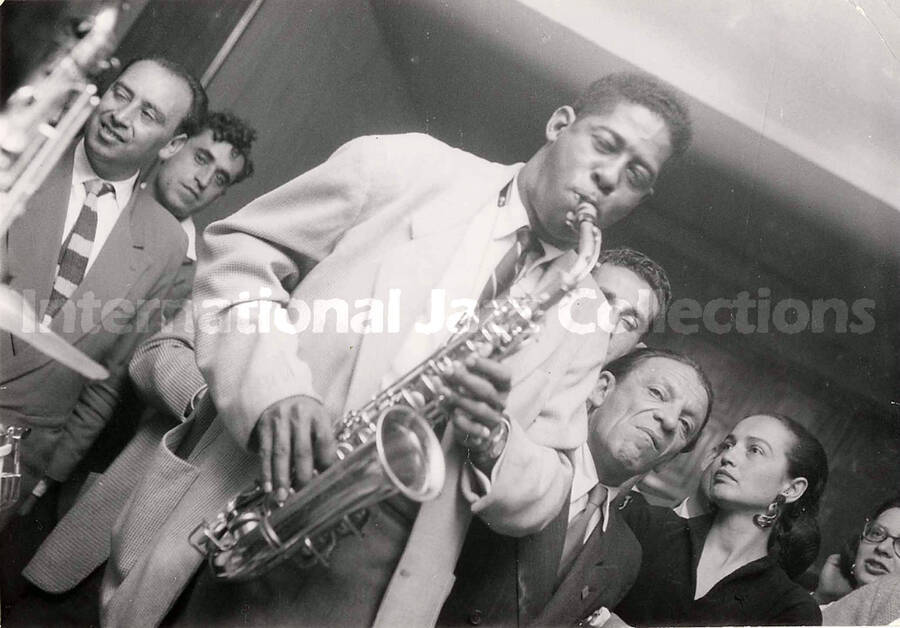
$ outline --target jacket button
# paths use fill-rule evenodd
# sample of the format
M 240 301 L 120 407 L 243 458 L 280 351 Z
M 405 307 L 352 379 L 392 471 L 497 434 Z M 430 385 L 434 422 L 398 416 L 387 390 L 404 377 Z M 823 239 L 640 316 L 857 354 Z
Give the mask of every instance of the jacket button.
M 468 619 L 469 623 L 473 625 L 477 625 L 481 624 L 483 620 L 483 616 L 481 610 L 475 609 L 470 615 Z

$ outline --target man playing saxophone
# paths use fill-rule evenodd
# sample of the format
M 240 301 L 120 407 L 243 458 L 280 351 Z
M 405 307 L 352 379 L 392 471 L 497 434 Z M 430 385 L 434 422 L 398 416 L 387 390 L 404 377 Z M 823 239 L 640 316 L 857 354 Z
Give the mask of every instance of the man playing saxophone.
M 442 347 L 454 326 L 428 326 L 437 303 L 484 302 L 507 295 L 517 298 L 540 291 L 550 278 L 574 265 L 577 236 L 571 218 L 583 202 L 592 205 L 600 229 L 615 223 L 649 195 L 666 160 L 687 148 L 690 132 L 686 111 L 670 89 L 643 75 L 612 75 L 595 83 L 574 105 L 557 108 L 547 123 L 544 144 L 525 165 L 497 165 L 423 135 L 373 136 L 350 141 L 320 166 L 268 194 L 206 231 L 195 287 L 197 357 L 219 415 L 185 460 L 172 456 L 190 424 L 167 434 L 156 459 L 119 521 L 104 582 L 102 619 L 113 625 L 182 622 L 432 625 L 453 583 L 453 569 L 472 514 L 503 534 L 519 536 L 538 531 L 556 516 L 568 496 L 573 467 L 564 452 L 580 445 L 587 435 L 584 404 L 604 360 L 608 338 L 604 333 L 581 335 L 566 329 L 556 307 L 549 309 L 540 335 L 502 363 L 473 354 L 442 368 L 442 382 L 451 420 L 443 436 L 448 475 L 440 496 L 420 507 L 398 497 L 374 507 L 363 538 L 341 539 L 325 565 L 303 571 L 290 559 L 260 578 L 242 583 L 218 583 L 200 564 L 201 556 L 186 549 L 186 536 L 255 475 L 279 503 L 334 461 L 334 423 Z M 342 303 L 366 309 L 348 321 Z M 210 399 L 204 399 L 197 413 L 209 412 Z M 588 277 L 577 287 L 597 290 Z M 150 549 L 133 540 L 153 538 Z

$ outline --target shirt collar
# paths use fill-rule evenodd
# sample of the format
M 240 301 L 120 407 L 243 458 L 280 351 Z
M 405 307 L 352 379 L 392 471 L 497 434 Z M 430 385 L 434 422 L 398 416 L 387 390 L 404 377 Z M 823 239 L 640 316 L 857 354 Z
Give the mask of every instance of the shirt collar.
M 99 178 L 103 180 L 93 169 L 86 154 L 85 143 L 83 137 L 76 146 L 73 163 L 73 171 L 72 182 L 73 186 L 78 185 L 83 185 L 85 181 Z M 116 203 L 119 208 L 123 208 L 129 201 L 135 187 L 136 181 L 139 175 L 139 170 L 130 177 L 126 179 L 118 181 L 105 181 L 114 187 Z
M 603 507 L 602 529 L 605 533 L 608 525 L 610 505 L 618 496 L 622 490 L 622 486 L 611 486 L 600 481 L 596 469 L 591 452 L 587 443 L 583 443 L 574 453 L 574 473 L 570 501 L 574 502 L 588 494 L 597 484 L 602 484 L 607 490 L 607 495 Z
M 187 257 L 193 261 L 197 261 L 196 250 L 196 228 L 192 216 L 188 216 L 188 217 L 180 221 L 180 223 L 188 238 L 188 244 L 186 254 Z
M 583 443 L 575 452 L 574 457 L 574 473 L 572 485 L 571 501 L 576 501 L 588 493 L 599 481 L 594 462 L 589 448 L 587 443 Z
M 613 486 L 600 481 L 589 445 L 584 442 L 574 453 L 574 472 L 571 498 L 573 502 L 588 493 L 597 483 L 602 484 L 606 487 L 609 494 L 608 502 L 614 501 L 618 494 L 622 492 L 624 486 L 631 485 L 631 481 L 626 481 L 623 485 Z
M 518 174 L 512 181 L 506 203 L 499 208 L 498 217 L 495 222 L 491 238 L 497 240 L 505 238 L 515 233 L 520 227 L 529 226 L 528 215 L 518 191 Z M 553 245 L 540 240 L 544 250 L 544 254 L 541 258 L 541 262 L 550 261 L 561 255 L 565 252 Z

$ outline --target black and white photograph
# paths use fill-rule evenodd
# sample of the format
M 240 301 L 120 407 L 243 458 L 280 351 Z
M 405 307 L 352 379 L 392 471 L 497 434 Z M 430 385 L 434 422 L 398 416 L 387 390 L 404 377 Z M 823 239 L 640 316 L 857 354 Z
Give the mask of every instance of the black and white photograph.
M 880 0 L 0 0 L 0 625 L 9 628 L 63 626 L 559 627 L 900 625 L 900 1 Z

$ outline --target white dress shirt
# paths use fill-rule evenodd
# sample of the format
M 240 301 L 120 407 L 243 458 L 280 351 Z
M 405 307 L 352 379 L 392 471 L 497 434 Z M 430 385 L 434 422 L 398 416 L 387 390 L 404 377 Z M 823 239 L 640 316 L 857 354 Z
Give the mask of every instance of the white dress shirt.
M 599 482 L 597 473 L 593 458 L 586 442 L 578 448 L 573 456 L 574 470 L 568 519 L 569 523 L 586 508 L 589 493 Z M 582 542 L 586 542 L 602 518 L 602 524 L 601 531 L 605 533 L 608 527 L 610 506 L 621 491 L 621 487 L 614 487 L 604 484 L 607 489 L 607 495 L 603 506 L 595 511 L 590 519 Z
M 188 244 L 186 253 L 186 257 L 196 263 L 197 258 L 196 253 L 196 227 L 194 222 L 192 216 L 188 216 L 188 217 L 180 221 L 182 228 L 186 234 L 188 239 Z
M 99 197 L 96 207 L 97 215 L 97 226 L 85 273 L 90 269 L 123 210 L 130 201 L 139 172 L 135 172 L 130 178 L 119 181 L 108 181 L 114 188 L 115 194 L 105 194 Z M 94 179 L 103 179 L 94 172 L 87 157 L 84 145 L 84 139 L 81 139 L 75 149 L 72 174 L 72 181 L 62 239 L 60 247 L 74 226 L 85 200 L 86 194 L 84 182 Z
M 520 227 L 529 225 L 527 213 L 518 194 L 516 177 L 513 183 L 505 205 L 498 206 L 499 188 L 468 227 L 465 235 L 445 274 L 435 288 L 455 286 L 453 293 L 447 288 L 445 314 L 461 313 L 458 308 L 450 307 L 454 299 L 467 299 L 474 304 L 494 269 L 516 240 L 516 232 Z M 382 381 L 383 387 L 387 387 L 438 349 L 451 336 L 450 325 L 445 325 L 436 333 L 425 333 L 414 327 L 406 338 Z M 533 252 L 528 254 L 525 267 L 510 290 L 511 296 L 521 297 L 536 287 L 542 275 L 542 266 L 562 255 L 564 251 L 542 241 L 544 252 L 539 258 Z M 423 317 L 423 323 L 432 320 L 431 302 Z M 478 236 L 489 232 L 490 238 L 486 247 L 482 246 L 484 238 Z

